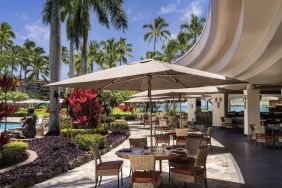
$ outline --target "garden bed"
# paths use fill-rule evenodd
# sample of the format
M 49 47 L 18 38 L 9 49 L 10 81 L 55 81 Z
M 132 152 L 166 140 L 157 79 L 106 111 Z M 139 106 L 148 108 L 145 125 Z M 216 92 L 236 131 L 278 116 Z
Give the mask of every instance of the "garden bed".
M 0 173 L 0 187 L 4 186 L 11 187 L 29 187 L 58 175 L 69 170 L 73 169 L 86 163 L 93 159 L 92 155 L 88 152 L 82 150 L 75 146 L 75 144 L 69 142 L 67 139 L 68 138 L 60 137 L 49 136 L 41 139 L 36 139 L 33 141 L 29 142 L 29 150 L 33 150 L 37 153 L 38 157 L 35 161 L 12 170 L 4 173 Z M 102 153 L 105 153 L 109 151 L 120 144 L 129 137 L 129 130 L 123 130 L 123 132 L 112 132 L 105 136 L 108 146 L 102 150 Z

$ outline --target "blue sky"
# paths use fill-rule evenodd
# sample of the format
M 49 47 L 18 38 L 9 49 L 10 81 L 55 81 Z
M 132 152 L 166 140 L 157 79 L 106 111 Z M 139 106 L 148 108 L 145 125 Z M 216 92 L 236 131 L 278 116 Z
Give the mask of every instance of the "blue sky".
M 124 32 L 115 30 L 112 26 L 108 31 L 105 27 L 100 26 L 94 15 L 91 18 L 91 30 L 89 34 L 89 39 L 98 41 L 107 39 L 111 37 L 119 38 L 123 37 L 127 38 L 127 41 L 133 45 L 133 57 L 128 60 L 130 62 L 138 60 L 142 57 L 145 57 L 145 52 L 153 49 L 152 45 L 148 45 L 143 39 L 144 33 L 147 31 L 142 28 L 144 24 L 152 23 L 157 16 L 163 17 L 170 24 L 168 29 L 174 38 L 179 31 L 180 24 L 191 21 L 189 19 L 191 12 L 201 17 L 207 17 L 209 6 L 209 0 L 125 0 L 124 8 L 128 15 L 128 29 Z M 42 23 L 42 8 L 45 1 L 43 0 L 11 0 L 7 1 L 2 0 L 0 10 L 0 22 L 8 22 L 12 27 L 16 34 L 15 44 L 21 44 L 28 38 L 34 41 L 48 53 L 49 39 L 49 27 L 43 24 Z M 68 41 L 66 40 L 65 25 L 62 23 L 62 43 L 64 46 L 68 46 Z M 67 67 L 63 65 L 62 72 L 62 79 L 67 78 Z M 160 48 L 160 43 L 157 48 Z

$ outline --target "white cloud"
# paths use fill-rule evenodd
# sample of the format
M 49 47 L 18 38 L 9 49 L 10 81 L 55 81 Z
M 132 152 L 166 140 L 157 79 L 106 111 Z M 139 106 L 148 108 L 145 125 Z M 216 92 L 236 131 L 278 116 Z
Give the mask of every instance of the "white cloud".
M 28 20 L 28 16 L 24 13 L 22 12 L 16 12 L 15 15 L 16 13 L 16 17 L 18 17 L 20 19 L 24 20 Z
M 149 15 L 144 13 L 142 11 L 138 13 L 132 17 L 132 21 L 134 22 L 139 21 L 141 21 L 149 18 Z
M 176 39 L 177 37 L 177 33 L 171 33 L 170 39 Z
M 180 4 L 180 0 L 177 0 L 175 3 L 171 3 L 165 6 L 163 6 L 161 7 L 159 12 L 157 13 L 162 14 L 167 14 L 177 12 L 179 11 L 178 6 Z
M 49 27 L 43 25 L 38 22 L 34 23 L 28 24 L 25 24 L 24 28 L 26 33 L 25 34 L 20 36 L 20 38 L 25 39 L 29 39 L 34 41 L 40 46 L 48 46 L 49 42 L 50 33 L 49 28 Z
M 184 11 L 183 9 L 183 13 L 184 13 L 182 17 L 180 18 L 183 20 L 188 20 L 188 22 L 190 22 L 191 16 L 191 14 L 193 14 L 199 17 L 201 17 L 203 12 L 202 3 L 202 2 L 198 0 L 199 1 L 192 1 Z

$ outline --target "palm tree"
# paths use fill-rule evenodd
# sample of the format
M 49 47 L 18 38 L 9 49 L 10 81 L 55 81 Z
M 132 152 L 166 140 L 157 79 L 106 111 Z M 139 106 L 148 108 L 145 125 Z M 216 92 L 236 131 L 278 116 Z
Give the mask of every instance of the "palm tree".
M 179 43 L 175 40 L 169 40 L 166 44 L 162 46 L 163 53 L 160 55 L 159 60 L 166 62 L 170 62 L 175 59 L 179 49 Z
M 152 39 L 154 40 L 153 43 L 153 52 L 157 51 L 156 50 L 156 46 L 157 40 L 160 40 L 162 42 L 166 39 L 168 39 L 171 34 L 170 33 L 168 30 L 164 30 L 170 25 L 168 24 L 167 24 L 163 18 L 159 17 L 157 17 L 154 21 L 154 23 L 152 24 L 146 24 L 142 27 L 149 30 L 144 36 L 144 40 L 150 43 Z
M 199 35 L 200 35 L 203 29 L 204 24 L 206 20 L 204 18 L 200 18 L 193 14 L 191 14 L 191 22 L 189 25 L 188 23 L 184 24 L 181 25 L 180 28 L 186 30 L 191 34 L 192 34 L 193 38 L 193 44 L 195 44 Z
M 118 63 L 119 61 L 120 65 L 125 64 L 127 64 L 127 58 L 133 57 L 132 56 L 132 44 L 127 43 L 125 38 L 120 38 L 120 40 L 118 42 L 117 52 L 118 54 Z
M 75 11 L 74 3 L 76 3 L 72 0 L 73 1 L 65 1 L 63 6 L 62 17 L 63 22 L 66 18 L 66 28 L 67 38 L 69 41 L 70 42 L 69 47 L 69 64 L 68 62 L 69 68 L 69 76 L 70 78 L 74 77 L 74 50 L 75 46 L 77 51 L 78 50 L 79 44 L 79 40 L 78 35 L 76 32 L 74 22 L 74 9 Z M 63 49 L 64 51 L 64 48 Z
M 98 0 L 100 1 L 94 0 L 77 0 L 74 7 L 76 7 L 75 13 L 74 26 L 75 24 L 76 33 L 78 33 L 82 39 L 82 62 L 81 60 L 82 65 L 80 70 L 81 74 L 85 74 L 87 71 L 87 51 L 88 39 L 88 35 L 90 28 L 90 11 L 96 14 L 98 18 L 99 23 L 109 28 L 110 22 L 111 22 L 113 26 L 117 29 L 123 29 L 123 30 L 127 28 L 127 17 L 126 13 L 123 9 L 122 4 L 123 6 L 123 0 Z
M 21 80 L 22 76 L 22 72 L 24 72 L 24 80 L 26 80 L 27 76 L 27 72 L 26 72 L 28 68 L 32 63 L 32 59 L 34 55 L 35 50 L 37 47 L 35 42 L 28 39 L 26 39 L 22 47 L 23 59 L 24 60 L 20 62 L 20 73 L 19 77 Z
M 40 80 L 40 76 L 43 80 L 47 81 L 49 76 L 48 58 L 47 56 L 38 56 L 33 58 L 32 65 L 31 69 L 28 69 L 27 72 L 28 76 L 28 80 L 31 80 L 36 81 Z
M 15 34 L 12 29 L 12 28 L 8 23 L 4 22 L 2 24 L 1 22 L 0 29 L 0 56 L 2 56 L 2 55 L 3 50 L 10 46 L 11 46 L 12 42 L 12 38 L 13 39 L 15 38 Z M 7 68 L 7 64 L 5 64 L 4 67 L 4 71 L 6 74 Z M 2 58 L 4 57 L 0 57 Z
M 96 61 L 98 65 L 99 65 L 101 69 L 105 69 L 114 67 L 117 65 L 118 59 L 118 54 L 117 50 L 118 48 L 118 44 L 114 38 L 111 38 L 106 41 L 101 41 L 100 46 L 101 46 L 101 50 L 97 55 L 97 59 Z
M 50 23 L 50 38 L 49 55 L 50 83 L 55 82 L 60 80 L 60 74 L 61 52 L 61 27 L 60 23 L 61 19 L 60 14 L 60 3 L 59 5 L 60 0 L 47 0 L 44 6 L 43 15 L 43 22 L 46 23 Z M 50 125 L 48 135 L 58 135 L 60 134 L 59 125 L 59 108 L 60 110 L 59 102 L 58 97 L 59 99 L 59 88 L 57 87 L 51 87 L 50 90 Z
M 17 45 L 13 45 L 6 51 L 7 56 L 6 57 L 8 61 L 7 61 L 9 66 L 11 67 L 10 76 L 13 77 L 14 75 L 14 71 L 18 71 L 17 70 L 18 65 L 21 65 L 24 60 L 24 56 L 23 51 L 21 46 Z
M 191 48 L 193 44 L 192 44 L 189 42 L 192 38 L 193 37 L 191 33 L 180 31 L 177 35 L 176 40 L 178 43 L 178 48 L 180 52 L 179 56 L 181 56 Z
M 100 47 L 99 43 L 97 41 L 93 40 L 89 42 L 88 48 L 89 50 L 88 49 L 89 53 L 88 51 L 89 67 L 88 66 L 89 71 L 87 72 L 93 72 L 94 70 L 94 64 L 96 61 L 99 53 Z

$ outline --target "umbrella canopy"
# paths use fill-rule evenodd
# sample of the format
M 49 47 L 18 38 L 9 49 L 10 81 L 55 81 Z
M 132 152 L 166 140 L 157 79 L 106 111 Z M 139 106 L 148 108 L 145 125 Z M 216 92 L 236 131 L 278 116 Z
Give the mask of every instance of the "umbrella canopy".
M 53 86 L 77 88 L 97 89 L 98 90 L 104 89 L 111 90 L 139 90 L 141 91 L 148 90 L 150 117 L 150 124 L 151 146 L 153 146 L 152 135 L 152 118 L 151 95 L 151 89 L 177 89 L 195 87 L 208 86 L 232 84 L 242 83 L 241 81 L 220 75 L 185 67 L 179 65 L 171 64 L 149 59 L 138 62 L 104 70 L 57 82 L 49 84 L 48 86 Z
M 231 84 L 242 83 L 241 81 L 220 75 L 185 67 L 178 65 L 166 63 L 154 60 L 143 60 L 143 61 L 112 68 L 76 77 L 53 83 L 52 83 L 47 86 L 54 86 L 76 88 L 98 89 L 119 90 L 132 90 L 141 91 L 148 90 L 149 84 L 150 83 L 152 89 L 156 90 L 159 89 L 175 89 L 196 87 L 207 86 Z
M 47 102 L 46 101 L 35 99 L 27 99 L 29 100 L 25 100 L 16 102 L 18 104 L 39 104 Z
M 59 97 L 59 102 L 60 104 L 64 102 L 64 99 L 60 98 Z M 50 104 L 50 100 L 46 101 L 43 102 L 46 104 Z
M 152 96 L 179 96 L 179 94 L 184 96 L 187 95 L 197 95 L 202 94 L 221 93 L 226 93 L 232 91 L 227 89 L 217 87 L 215 86 L 207 86 L 205 87 L 190 88 L 180 89 L 174 89 L 156 90 L 152 90 L 151 93 Z M 148 96 L 148 91 L 144 91 L 139 93 L 138 93 L 131 96 L 132 97 L 144 97 Z

